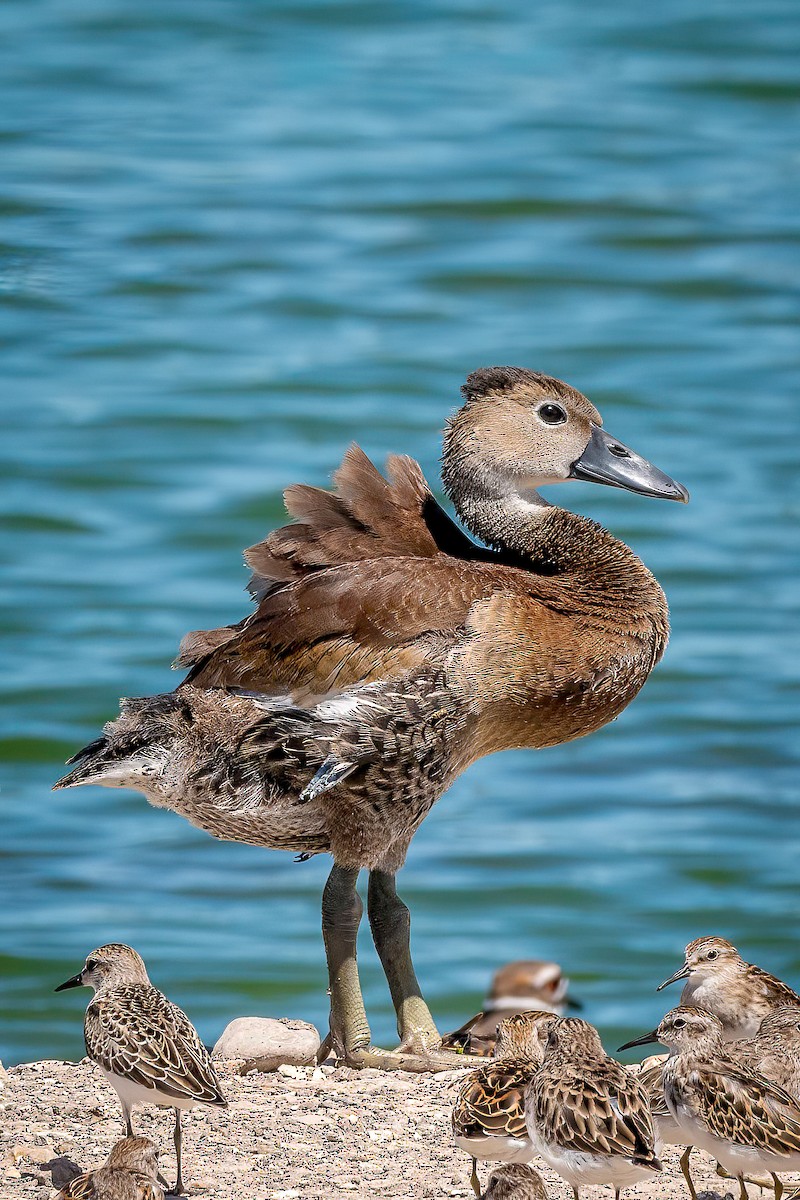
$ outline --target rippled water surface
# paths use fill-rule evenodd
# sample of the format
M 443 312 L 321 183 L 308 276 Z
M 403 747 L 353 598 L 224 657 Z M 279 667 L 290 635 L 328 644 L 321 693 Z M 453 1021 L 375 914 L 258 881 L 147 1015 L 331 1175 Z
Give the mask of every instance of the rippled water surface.
M 51 994 L 96 943 L 129 940 L 145 954 L 155 980 L 188 1008 L 207 1040 L 244 1011 L 326 1019 L 319 899 L 328 863 L 216 842 L 132 793 L 91 788 L 51 794 L 64 759 L 116 711 L 117 698 L 174 687 L 168 664 L 184 631 L 234 621 L 246 611 L 241 550 L 281 518 L 281 488 L 297 479 L 324 484 L 351 438 L 375 455 L 407 451 L 436 479 L 440 429 L 468 369 L 497 361 L 535 366 L 587 390 L 613 431 L 692 489 L 688 509 L 578 484 L 557 494 L 628 540 L 666 586 L 674 636 L 666 657 L 630 710 L 596 736 L 559 749 L 485 759 L 450 790 L 417 835 L 400 885 L 413 910 L 417 966 L 441 1023 L 461 1021 L 481 998 L 491 967 L 512 956 L 553 956 L 566 966 L 590 1016 L 610 1039 L 649 1028 L 664 1006 L 652 987 L 675 969 L 683 943 L 700 932 L 721 932 L 779 974 L 800 982 L 796 921 L 800 814 L 797 810 L 798 558 L 798 279 L 800 275 L 800 13 L 792 2 L 642 4 L 457 0 L 407 3 L 13 0 L 0 8 L 0 310 L 5 378 L 0 473 L 3 512 L 2 839 L 0 846 L 0 1056 L 79 1055 L 81 996 Z M 362 971 L 377 1038 L 391 1039 L 389 999 L 365 935 Z

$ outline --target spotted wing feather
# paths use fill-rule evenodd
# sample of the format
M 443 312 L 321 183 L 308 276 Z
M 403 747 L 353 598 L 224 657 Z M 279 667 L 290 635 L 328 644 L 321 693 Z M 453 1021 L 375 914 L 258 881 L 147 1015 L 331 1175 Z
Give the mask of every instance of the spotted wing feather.
M 692 1081 L 693 1100 L 699 1115 L 713 1135 L 725 1140 L 744 1145 L 752 1145 L 779 1155 L 792 1155 L 800 1153 L 800 1109 L 787 1091 L 746 1067 L 719 1061 L 704 1067 Z
M 226 1105 L 210 1056 L 189 1019 L 181 1010 L 154 988 L 140 985 L 129 985 L 112 989 L 92 1002 L 87 1009 L 84 1026 L 87 1053 L 107 1071 L 173 1097 L 219 1106 Z
M 533 1095 L 536 1122 L 547 1141 L 577 1152 L 598 1153 L 630 1159 L 639 1165 L 660 1171 L 661 1165 L 654 1152 L 654 1128 L 646 1096 L 633 1077 L 615 1064 L 609 1064 L 605 1071 L 593 1070 L 591 1079 L 578 1070 L 562 1070 L 557 1077 L 547 1078 L 547 1086 L 535 1088 Z
M 104 1200 L 109 1194 L 109 1173 L 115 1177 L 113 1194 L 116 1200 L 164 1200 L 164 1190 L 141 1172 L 115 1170 L 110 1173 L 104 1169 L 82 1174 L 73 1178 L 57 1193 L 55 1200 Z
M 453 1129 L 458 1135 L 466 1137 L 485 1136 L 501 1136 L 523 1139 L 527 1138 L 524 1108 L 525 1089 L 535 1069 L 535 1065 L 527 1061 L 492 1062 L 474 1071 L 463 1083 L 453 1109 Z

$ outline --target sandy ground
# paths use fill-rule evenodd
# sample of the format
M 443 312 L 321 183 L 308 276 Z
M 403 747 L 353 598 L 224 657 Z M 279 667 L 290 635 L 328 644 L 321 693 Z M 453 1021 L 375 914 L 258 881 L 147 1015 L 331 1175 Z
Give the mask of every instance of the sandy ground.
M 187 1195 L 225 1200 L 311 1200 L 333 1197 L 471 1197 L 468 1159 L 451 1144 L 450 1111 L 459 1076 L 426 1076 L 324 1067 L 315 1069 L 283 1067 L 277 1072 L 242 1077 L 222 1068 L 220 1073 L 231 1105 L 226 1111 L 196 1109 L 184 1116 L 184 1161 Z M 0 1200 L 51 1196 L 50 1161 L 64 1154 L 86 1170 L 100 1164 L 122 1131 L 117 1098 L 94 1065 L 86 1059 L 79 1064 L 49 1061 L 21 1065 L 0 1073 Z M 135 1112 L 135 1131 L 151 1136 L 162 1149 L 161 1169 L 169 1181 L 175 1178 L 170 1112 L 142 1109 Z M 678 1168 L 678 1155 L 670 1147 L 665 1154 L 665 1176 L 627 1190 L 625 1197 L 670 1199 L 689 1196 Z M 711 1160 L 696 1150 L 692 1162 L 698 1190 L 736 1191 L 715 1177 Z M 571 1200 L 571 1190 L 549 1170 L 543 1170 L 551 1200 Z M 609 1197 L 609 1189 L 587 1188 L 581 1197 Z M 480 1165 L 481 1178 L 485 1181 L 490 1164 Z

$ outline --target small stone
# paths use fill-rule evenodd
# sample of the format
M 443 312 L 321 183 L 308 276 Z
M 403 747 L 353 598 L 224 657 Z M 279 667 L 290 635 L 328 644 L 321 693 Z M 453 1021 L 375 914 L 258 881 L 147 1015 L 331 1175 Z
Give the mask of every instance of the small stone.
M 266 1072 L 288 1066 L 294 1069 L 295 1073 L 281 1072 L 295 1078 L 300 1077 L 297 1066 L 314 1065 L 321 1038 L 314 1026 L 300 1020 L 251 1017 L 243 1017 L 230 1022 L 213 1048 L 213 1059 L 241 1062 L 243 1072 L 257 1071 Z

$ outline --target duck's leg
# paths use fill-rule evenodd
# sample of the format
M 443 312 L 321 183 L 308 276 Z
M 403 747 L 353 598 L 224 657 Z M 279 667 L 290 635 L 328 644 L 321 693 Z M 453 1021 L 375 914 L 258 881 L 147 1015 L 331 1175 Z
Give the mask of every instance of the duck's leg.
M 430 1012 L 423 998 L 410 955 L 410 914 L 408 908 L 397 894 L 394 874 L 373 869 L 369 875 L 368 912 L 372 936 L 386 976 L 396 1014 L 401 1052 L 424 1053 L 440 1046 L 441 1039 Z
M 410 916 L 408 908 L 397 895 L 394 873 L 374 869 L 369 873 L 368 912 L 373 939 L 387 979 L 396 1013 L 400 1044 L 397 1050 L 389 1053 L 378 1050 L 371 1051 L 369 1065 L 385 1069 L 400 1069 L 419 1072 L 448 1070 L 478 1064 L 484 1060 L 471 1056 L 441 1049 L 441 1038 L 420 989 L 410 954 Z
M 363 1001 L 358 973 L 356 945 L 358 929 L 363 910 L 363 905 L 356 889 L 359 870 L 334 865 L 324 888 L 322 899 L 322 927 L 328 967 L 331 1004 L 329 1042 L 338 1058 L 349 1063 L 370 1046 L 370 1033 Z

